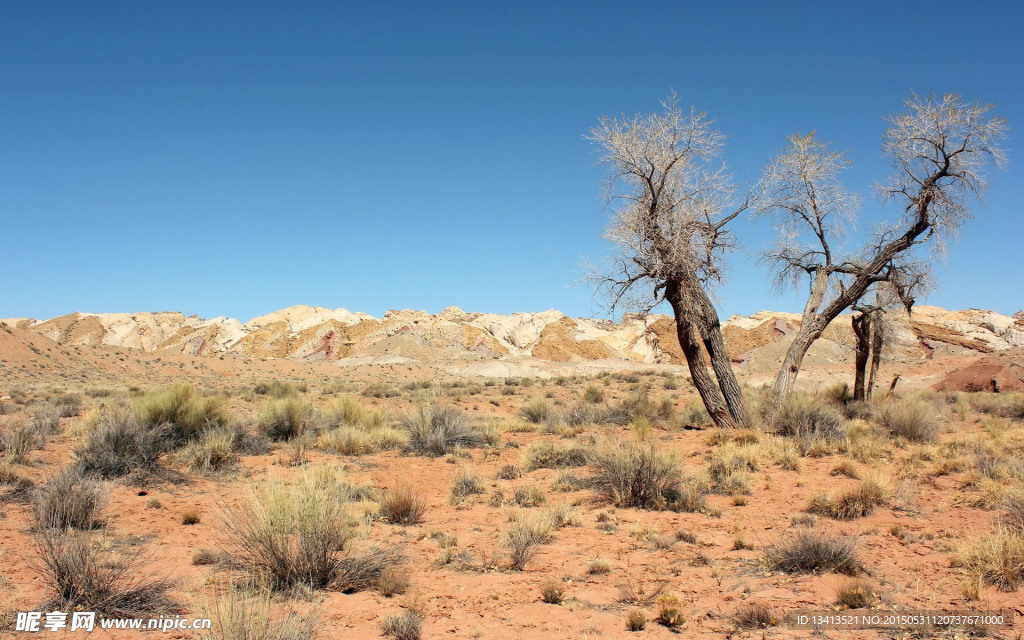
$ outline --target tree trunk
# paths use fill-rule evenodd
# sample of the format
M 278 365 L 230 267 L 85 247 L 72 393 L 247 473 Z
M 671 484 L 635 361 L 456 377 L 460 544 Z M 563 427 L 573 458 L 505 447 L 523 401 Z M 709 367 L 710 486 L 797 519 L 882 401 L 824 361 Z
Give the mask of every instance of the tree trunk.
M 749 418 L 746 413 L 742 391 L 732 367 L 732 363 L 725 346 L 719 318 L 713 304 L 702 287 L 696 282 L 691 282 L 689 287 L 691 296 L 697 310 L 695 322 L 708 354 L 720 389 L 734 422 L 741 426 L 749 426 Z
M 708 413 L 716 425 L 723 428 L 735 428 L 737 424 L 729 410 L 728 406 L 723 400 L 717 384 L 708 371 L 701 349 L 701 343 L 697 339 L 692 314 L 685 304 L 680 282 L 673 280 L 666 283 L 665 295 L 673 310 L 678 338 L 694 385 Z
M 876 377 L 880 365 L 884 344 L 885 338 L 884 334 L 885 326 L 884 312 L 877 310 L 872 315 L 874 316 L 871 322 L 871 328 L 872 334 L 870 375 L 868 379 L 866 391 L 866 399 L 870 400 L 872 395 Z
M 870 356 L 872 332 L 871 313 L 860 313 L 853 316 L 852 325 L 856 340 L 855 373 L 855 379 L 853 391 L 853 401 L 865 401 L 865 381 L 867 365 Z
M 821 335 L 831 318 L 824 319 L 817 311 L 829 286 L 829 273 L 820 266 L 812 277 L 811 292 L 804 311 L 800 327 L 785 356 L 784 360 L 773 387 L 773 411 L 779 407 L 784 399 L 792 390 L 804 357 L 811 344 Z

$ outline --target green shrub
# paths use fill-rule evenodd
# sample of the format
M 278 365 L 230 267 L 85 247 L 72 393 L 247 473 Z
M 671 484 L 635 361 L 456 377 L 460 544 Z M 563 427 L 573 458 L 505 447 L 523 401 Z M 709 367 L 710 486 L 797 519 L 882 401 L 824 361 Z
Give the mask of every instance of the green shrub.
M 257 427 L 261 432 L 274 441 L 288 441 L 305 434 L 311 425 L 311 409 L 310 404 L 293 398 L 289 399 L 272 401 L 264 407 L 257 421 Z
M 168 390 L 144 397 L 137 402 L 137 410 L 140 423 L 146 428 L 155 428 L 167 425 L 175 444 L 181 444 L 199 438 L 204 431 L 223 426 L 229 421 L 224 396 L 199 396 L 190 385 L 179 384 Z
M 527 403 L 521 408 L 520 413 L 524 419 L 534 424 L 538 424 L 547 420 L 551 413 L 551 404 L 540 398 L 534 398 Z

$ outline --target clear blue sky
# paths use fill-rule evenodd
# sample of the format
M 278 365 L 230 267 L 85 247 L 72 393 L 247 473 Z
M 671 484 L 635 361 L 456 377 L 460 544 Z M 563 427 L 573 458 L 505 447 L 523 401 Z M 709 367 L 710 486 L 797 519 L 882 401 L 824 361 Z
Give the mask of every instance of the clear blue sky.
M 753 180 L 790 133 L 815 130 L 852 154 L 849 187 L 867 192 L 862 213 L 868 221 L 880 211 L 868 188 L 887 171 L 879 150 L 884 118 L 910 94 L 952 91 L 993 103 L 1015 129 L 1006 145 L 1017 148 L 1024 121 L 1024 20 L 1018 3 L 646 2 L 410 2 L 404 3 L 38 2 L 0 4 L 0 315 L 44 318 L 75 311 L 179 310 L 192 315 L 248 318 L 298 303 L 380 313 L 393 307 L 438 311 L 447 306 L 501 313 L 557 308 L 577 317 L 601 313 L 589 288 L 577 286 L 582 256 L 599 261 L 608 248 L 600 238 L 607 216 L 600 198 L 602 172 L 583 134 L 600 116 L 654 109 L 669 91 L 714 116 L 729 139 L 725 157 L 739 178 Z M 937 272 L 939 288 L 927 302 L 952 308 L 983 307 L 1011 313 L 1024 306 L 1022 157 L 1011 150 L 1010 170 L 992 175 L 992 189 Z M 798 310 L 800 293 L 775 298 L 755 260 L 737 253 L 718 296 L 722 317 L 761 309 Z M 763 247 L 770 228 L 742 219 L 736 227 L 746 253 Z

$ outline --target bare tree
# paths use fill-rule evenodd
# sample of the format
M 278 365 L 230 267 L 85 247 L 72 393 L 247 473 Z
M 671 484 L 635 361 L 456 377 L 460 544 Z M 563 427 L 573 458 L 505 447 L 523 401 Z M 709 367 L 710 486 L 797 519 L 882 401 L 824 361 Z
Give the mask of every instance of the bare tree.
M 602 148 L 601 162 L 610 168 L 606 183 L 608 201 L 614 211 L 604 236 L 619 248 L 606 269 L 596 271 L 594 277 L 609 296 L 613 308 L 624 306 L 644 313 L 666 300 L 673 310 L 678 336 L 693 382 L 710 416 L 718 426 L 731 427 L 747 423 L 742 394 L 725 347 L 718 316 L 707 289 L 720 281 L 722 255 L 731 245 L 725 226 L 749 206 L 749 197 L 737 203 L 736 188 L 718 159 L 724 140 L 703 112 L 683 112 L 674 95 L 662 103 L 663 112 L 601 119 L 587 137 Z M 705 352 L 711 363 L 717 383 L 706 369 Z
M 759 210 L 776 218 L 781 232 L 778 242 L 766 256 L 776 268 L 781 281 L 809 278 L 810 291 L 799 330 L 785 357 L 773 387 L 776 405 L 791 391 L 808 348 L 839 314 L 855 305 L 875 283 L 900 281 L 905 264 L 917 253 L 941 250 L 946 239 L 956 234 L 968 215 L 968 201 L 984 192 L 986 165 L 1004 166 L 1006 156 L 998 144 L 1008 130 L 1004 119 L 991 115 L 991 105 L 965 103 L 959 95 L 947 94 L 942 99 L 913 97 L 906 101 L 906 112 L 888 117 L 890 125 L 883 137 L 883 151 L 891 161 L 892 173 L 880 189 L 885 201 L 895 201 L 904 208 L 901 218 L 879 229 L 873 240 L 854 256 L 837 256 L 833 240 L 848 227 L 857 199 L 843 189 L 838 175 L 849 163 L 844 154 L 835 152 L 812 135 L 790 137 L 790 146 L 768 166 L 764 181 L 765 194 Z
M 890 281 L 876 284 L 873 302 L 867 302 L 870 292 L 852 306 L 852 325 L 856 340 L 855 375 L 853 393 L 853 400 L 871 400 L 883 353 L 893 338 L 893 327 L 889 319 L 890 311 L 901 307 L 910 315 L 917 297 L 926 291 L 930 283 L 930 274 L 922 264 L 899 264 L 890 273 Z

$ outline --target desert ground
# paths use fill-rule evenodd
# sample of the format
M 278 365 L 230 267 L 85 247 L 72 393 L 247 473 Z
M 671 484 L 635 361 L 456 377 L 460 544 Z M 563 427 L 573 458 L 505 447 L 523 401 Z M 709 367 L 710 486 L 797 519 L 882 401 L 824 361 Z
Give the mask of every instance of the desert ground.
M 794 317 L 769 313 L 727 321 L 725 333 L 754 418 L 750 429 L 716 430 L 702 409 L 663 317 L 608 322 L 569 319 L 556 312 L 510 317 L 399 311 L 384 319 L 305 306 L 247 323 L 155 314 L 77 314 L 47 321 L 8 319 L 0 329 L 0 635 L 15 637 L 17 611 L 98 610 L 110 617 L 212 618 L 213 630 L 168 630 L 170 638 L 767 638 L 1021 637 L 1024 626 L 1024 396 L 1020 390 L 1024 317 L 930 309 L 900 323 L 871 402 L 850 401 L 852 338 L 846 321 L 815 345 L 796 392 L 770 420 L 765 388 L 794 327 Z M 1003 611 L 1013 618 L 1013 630 L 968 625 L 847 630 L 795 629 L 786 617 L 799 609 L 839 612 Z M 97 631 L 116 638 L 153 637 L 152 632 Z

